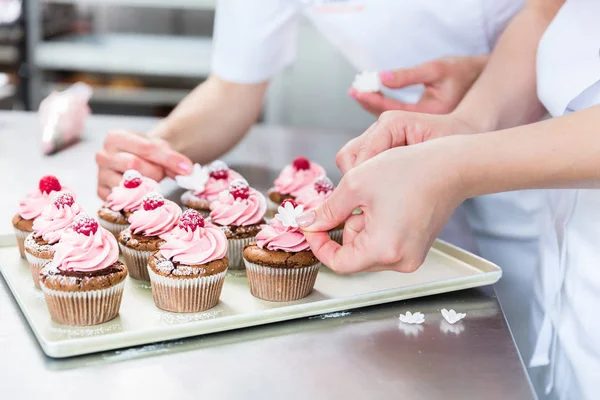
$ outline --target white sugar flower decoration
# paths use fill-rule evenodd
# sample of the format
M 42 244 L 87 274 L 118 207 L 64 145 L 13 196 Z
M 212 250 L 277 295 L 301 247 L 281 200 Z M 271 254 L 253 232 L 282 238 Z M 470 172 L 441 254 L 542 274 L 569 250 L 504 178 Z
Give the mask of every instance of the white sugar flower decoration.
M 448 323 L 453 324 L 463 319 L 466 315 L 466 313 L 458 313 L 454 311 L 456 310 L 450 309 L 451 310 L 443 309 L 442 308 L 441 313 L 443 317 Z
M 193 168 L 193 172 L 189 175 L 179 175 L 175 177 L 177 184 L 181 187 L 188 190 L 192 190 L 196 192 L 204 192 L 205 186 L 209 179 L 209 172 L 207 168 L 200 165 L 196 163 Z
M 399 318 L 401 322 L 408 324 L 421 324 L 424 322 L 425 318 L 424 319 L 424 314 L 420 312 L 416 312 L 413 314 L 409 311 L 407 311 L 406 314 L 400 314 Z
M 380 91 L 382 86 L 380 78 L 378 72 L 374 71 L 372 72 L 366 71 L 356 75 L 352 84 L 352 88 L 359 92 L 376 92 Z
M 304 205 L 297 205 L 295 208 L 291 201 L 289 201 L 284 204 L 284 206 L 278 206 L 278 214 L 274 217 L 282 223 L 284 227 L 291 227 L 296 228 L 300 225 L 296 222 L 296 218 L 301 215 L 304 211 Z

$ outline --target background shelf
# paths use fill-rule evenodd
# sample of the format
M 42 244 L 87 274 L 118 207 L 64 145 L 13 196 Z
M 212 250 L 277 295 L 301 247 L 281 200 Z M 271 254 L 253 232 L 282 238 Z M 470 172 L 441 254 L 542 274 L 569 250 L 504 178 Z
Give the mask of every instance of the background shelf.
M 96 35 L 75 35 L 49 41 L 40 42 L 35 50 L 35 62 L 39 68 L 44 69 L 149 75 L 197 78 L 206 77 L 210 70 L 212 40 L 209 38 L 160 35 L 119 34 L 112 33 Z
M 215 7 L 216 0 L 134 0 L 42 0 L 42 3 L 56 3 L 69 4 L 90 5 L 113 6 L 142 7 L 148 8 L 187 9 L 214 9 Z

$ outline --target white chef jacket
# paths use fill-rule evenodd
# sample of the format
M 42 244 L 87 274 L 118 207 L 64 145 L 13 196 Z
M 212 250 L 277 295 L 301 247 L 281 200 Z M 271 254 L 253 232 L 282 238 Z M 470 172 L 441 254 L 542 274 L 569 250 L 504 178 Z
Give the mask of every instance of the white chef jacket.
M 459 2 L 443 0 L 221 0 L 217 2 L 213 40 L 212 72 L 225 80 L 238 83 L 255 83 L 268 80 L 291 63 L 295 59 L 296 36 L 300 16 L 306 16 L 326 38 L 345 55 L 358 71 L 377 71 L 413 67 L 427 61 L 450 55 L 468 55 L 489 53 L 498 37 L 511 17 L 522 7 L 523 0 L 463 0 Z M 394 97 L 407 101 L 417 100 L 420 89 L 389 93 Z
M 531 362 L 531 366 L 546 366 L 546 375 L 543 389 L 561 399 L 600 399 L 600 280 L 600 190 L 581 190 L 554 190 L 549 192 L 546 212 L 544 214 L 541 241 L 541 260 L 535 294 L 537 301 L 534 315 L 541 327 L 537 338 L 535 351 Z M 596 0 L 567 0 L 544 35 L 539 45 L 537 65 L 539 98 L 554 117 L 588 108 L 600 104 L 600 3 Z M 564 132 L 577 140 L 576 125 L 571 132 Z

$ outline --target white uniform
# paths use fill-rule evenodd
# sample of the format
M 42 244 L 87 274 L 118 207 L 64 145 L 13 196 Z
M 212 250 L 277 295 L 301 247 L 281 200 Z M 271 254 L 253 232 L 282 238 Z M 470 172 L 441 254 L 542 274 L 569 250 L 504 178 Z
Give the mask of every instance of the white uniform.
M 557 190 L 549 192 L 547 210 L 544 214 L 541 241 L 541 262 L 535 293 L 537 300 L 534 311 L 534 319 L 540 329 L 535 341 L 536 346 L 530 365 L 539 367 L 541 379 L 533 382 L 539 385 L 540 392 L 551 392 L 554 398 L 569 399 L 596 399 L 600 397 L 600 278 L 600 190 Z M 538 96 L 553 117 L 600 105 L 600 3 L 596 0 L 567 0 L 541 40 L 538 51 Z M 565 133 L 577 141 L 577 126 Z

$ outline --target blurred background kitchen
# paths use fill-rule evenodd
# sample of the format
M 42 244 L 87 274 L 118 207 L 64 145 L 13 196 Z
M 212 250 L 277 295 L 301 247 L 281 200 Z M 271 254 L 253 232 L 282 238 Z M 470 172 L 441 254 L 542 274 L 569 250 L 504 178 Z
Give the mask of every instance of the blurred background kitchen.
M 41 100 L 53 90 L 62 90 L 78 80 L 91 85 L 94 90 L 90 105 L 93 113 L 126 115 L 165 116 L 194 87 L 205 78 L 209 72 L 215 0 L 0 0 L 0 109 L 37 110 Z M 361 109 L 346 93 L 357 71 L 306 21 L 302 22 L 298 37 L 296 62 L 272 82 L 262 116 L 263 123 L 359 129 L 368 126 L 375 118 Z M 322 70 L 336 72 L 323 74 Z

